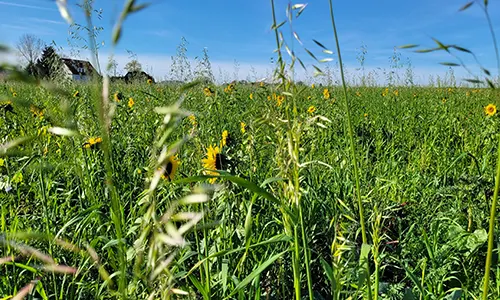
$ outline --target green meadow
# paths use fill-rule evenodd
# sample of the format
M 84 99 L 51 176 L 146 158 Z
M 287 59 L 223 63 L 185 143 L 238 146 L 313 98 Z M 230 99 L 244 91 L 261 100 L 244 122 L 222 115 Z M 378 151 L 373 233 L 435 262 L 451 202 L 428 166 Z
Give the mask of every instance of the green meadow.
M 500 293 L 498 228 L 496 210 L 499 146 L 499 94 L 492 81 L 480 87 L 477 80 L 468 86 L 459 84 L 421 87 L 413 85 L 329 85 L 319 80 L 311 85 L 295 82 L 286 76 L 288 70 L 300 67 L 296 56 L 287 64 L 284 43 L 278 43 L 276 80 L 217 84 L 202 80 L 181 84 L 138 80 L 131 84 L 99 78 L 82 84 L 69 80 L 37 80 L 8 65 L 1 65 L 13 75 L 0 83 L 0 299 L 456 299 L 499 299 Z M 451 46 L 437 42 L 438 51 L 448 51 Z M 274 21 L 277 40 L 280 27 Z

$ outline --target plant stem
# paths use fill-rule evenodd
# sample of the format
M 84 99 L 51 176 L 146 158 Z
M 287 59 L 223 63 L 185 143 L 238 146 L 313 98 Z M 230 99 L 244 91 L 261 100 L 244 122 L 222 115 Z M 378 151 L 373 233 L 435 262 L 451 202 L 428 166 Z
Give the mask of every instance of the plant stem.
M 347 117 L 349 138 L 351 151 L 351 157 L 355 176 L 356 192 L 358 207 L 362 236 L 362 240 L 364 244 L 368 244 L 365 225 L 363 207 L 361 196 L 360 187 L 359 173 L 356 156 L 356 147 L 354 142 L 353 129 L 351 118 L 350 108 L 347 91 L 340 48 L 336 27 L 333 10 L 332 0 L 329 0 L 330 8 L 330 14 L 334 35 L 339 63 L 341 77 L 345 101 L 345 108 Z M 370 279 L 369 264 L 367 259 L 366 264 L 368 299 L 372 299 Z
M 499 189 L 500 183 L 500 137 L 499 140 L 497 163 L 497 166 L 495 182 L 495 187 L 490 212 L 489 226 L 488 237 L 488 247 L 486 260 L 485 267 L 485 273 L 484 277 L 482 299 L 484 300 L 488 300 L 488 288 L 490 275 L 492 256 L 493 252 L 494 234 L 496 213 L 496 209 Z

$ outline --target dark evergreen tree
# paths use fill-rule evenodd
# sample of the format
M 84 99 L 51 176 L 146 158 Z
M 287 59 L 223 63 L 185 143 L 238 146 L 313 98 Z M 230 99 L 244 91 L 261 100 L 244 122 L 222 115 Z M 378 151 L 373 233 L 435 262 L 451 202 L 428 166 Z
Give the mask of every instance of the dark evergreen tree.
M 41 57 L 36 64 L 36 72 L 38 77 L 45 79 L 53 79 L 59 75 L 61 70 L 62 65 L 61 60 L 53 46 L 48 46 L 44 48 Z

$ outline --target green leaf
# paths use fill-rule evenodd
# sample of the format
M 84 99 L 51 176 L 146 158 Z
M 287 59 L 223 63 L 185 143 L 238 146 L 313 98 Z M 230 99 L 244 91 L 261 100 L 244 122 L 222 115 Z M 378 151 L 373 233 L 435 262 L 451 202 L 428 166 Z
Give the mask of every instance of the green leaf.
M 474 3 L 474 1 L 470 1 L 472 2 L 469 2 L 463 6 L 459 9 L 459 13 L 461 11 L 463 11 L 467 9 L 473 5 Z
M 407 44 L 405 45 L 397 47 L 400 49 L 406 49 L 415 48 L 419 46 L 420 45 L 414 44 Z
M 481 69 L 487 76 L 491 76 L 491 73 L 488 69 L 481 67 Z
M 424 290 L 419 280 L 408 268 L 408 266 L 403 266 L 405 270 L 407 277 L 409 277 L 414 284 L 415 284 L 419 291 L 421 295 L 425 295 Z
M 451 45 L 450 47 L 462 52 L 466 52 L 467 53 L 472 54 L 472 51 L 469 50 L 460 46 L 455 45 Z
M 314 39 L 313 40 L 317 45 L 326 50 L 328 50 L 323 44 L 318 41 Z
M 130 8 L 129 12 L 132 13 L 138 12 L 139 11 L 149 6 L 151 4 L 149 3 L 145 3 L 138 5 L 134 5 L 134 6 Z
M 277 25 L 273 25 L 271 28 L 272 30 L 276 30 L 286 23 L 286 20 Z
M 321 257 L 320 262 L 327 277 L 330 282 L 332 291 L 335 290 L 335 284 L 333 270 L 330 264 L 327 262 Z
M 426 53 L 442 50 L 441 48 L 431 48 L 427 49 L 422 49 L 416 50 L 413 52 L 420 53 Z
M 227 288 L 228 268 L 228 259 L 223 259 L 222 266 L 222 277 L 223 291 L 225 295 Z
M 490 79 L 486 78 L 486 81 L 489 87 L 493 89 L 495 89 L 495 85 L 494 84 Z
M 318 60 L 314 54 L 307 49 L 304 48 L 304 49 L 311 57 L 317 61 L 318 61 Z
M 204 300 L 209 300 L 210 298 L 207 291 L 203 285 L 201 284 L 197 278 L 191 275 L 190 274 L 189 278 L 193 284 L 202 295 Z
M 448 52 L 449 52 L 449 46 L 447 46 L 442 43 L 438 40 L 434 38 L 431 39 L 437 44 L 439 48 L 444 50 Z
M 257 268 L 253 271 L 245 278 L 238 284 L 228 297 L 232 296 L 247 285 L 255 278 L 260 274 L 269 266 L 275 261 L 288 251 L 289 250 L 286 250 L 273 256 L 269 258 Z
M 455 67 L 459 66 L 461 65 L 456 63 L 450 62 L 440 62 L 439 64 L 446 66 Z
M 463 79 L 466 81 L 472 83 L 480 84 L 483 83 L 481 80 L 473 79 Z

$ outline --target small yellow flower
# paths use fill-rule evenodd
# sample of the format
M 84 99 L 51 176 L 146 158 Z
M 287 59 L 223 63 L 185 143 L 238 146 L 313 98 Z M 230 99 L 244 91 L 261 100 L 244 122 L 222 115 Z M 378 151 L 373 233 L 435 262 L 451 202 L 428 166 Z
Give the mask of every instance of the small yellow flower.
M 253 93 L 250 93 L 249 97 L 251 101 L 252 99 L 253 101 Z
M 101 143 L 102 143 L 102 138 L 100 137 L 90 137 L 83 145 L 83 147 L 87 149 L 97 147 L 95 146 Z
M 240 128 L 242 133 L 244 134 L 246 131 L 246 124 L 244 122 L 240 122 Z
M 315 112 L 316 110 L 315 106 L 310 106 L 307 111 L 308 111 L 309 114 L 311 114 Z
M 0 158 L 0 167 L 4 166 L 5 161 L 3 160 L 5 159 Z
M 313 97 L 309 95 L 307 98 L 307 100 L 311 100 L 312 98 Z
M 152 79 L 148 79 L 147 82 L 150 86 L 152 83 Z
M 488 104 L 484 109 L 484 110 L 486 114 L 486 115 L 491 116 L 495 115 L 497 111 L 496 105 L 492 104 Z
M 285 96 L 283 95 L 278 95 L 276 99 L 276 104 L 278 107 L 281 106 L 285 99 Z
M 399 96 L 399 91 L 397 89 L 393 92 L 396 97 Z
M 74 92 L 73 97 L 76 97 L 74 98 L 79 97 L 80 94 L 79 91 L 75 91 L 75 94 Z
M 13 92 L 12 95 L 13 97 L 17 97 L 17 93 L 15 92 Z
M 442 103 L 445 104 L 447 100 L 447 98 L 445 97 L 442 98 Z
M 385 88 L 381 95 L 384 97 L 387 96 L 387 95 L 389 91 L 389 89 L 387 88 Z
M 357 97 L 361 97 L 361 93 L 358 91 L 357 90 L 356 95 Z
M 197 121 L 195 116 L 194 115 L 190 115 L 189 114 L 188 119 L 192 125 L 192 126 L 196 126 L 197 125 Z
M 470 93 L 471 94 L 468 90 L 466 93 L 466 97 L 470 97 Z
M 311 85 L 312 90 L 313 89 L 315 88 L 315 84 L 313 82 Z
M 367 118 L 368 116 L 368 114 L 366 113 L 364 113 L 364 117 Z
M 269 96 L 271 95 L 267 96 L 267 98 L 270 102 L 271 99 L 271 96 Z
M 325 99 L 330 99 L 330 93 L 328 89 L 326 87 L 323 91 L 324 100 Z
M 17 174 L 16 172 L 12 179 L 12 182 L 17 183 L 21 183 L 23 180 L 23 176 L 21 172 L 17 172 Z
M 137 169 L 137 174 L 142 174 L 142 170 L 141 169 Z
M 221 148 L 227 145 L 228 139 L 229 134 L 227 130 L 225 130 L 222 132 L 221 147 Z
M 264 82 L 260 82 L 260 87 L 264 87 Z
M 130 97 L 128 102 L 128 106 L 129 108 L 133 108 L 133 107 L 135 103 L 132 97 Z

